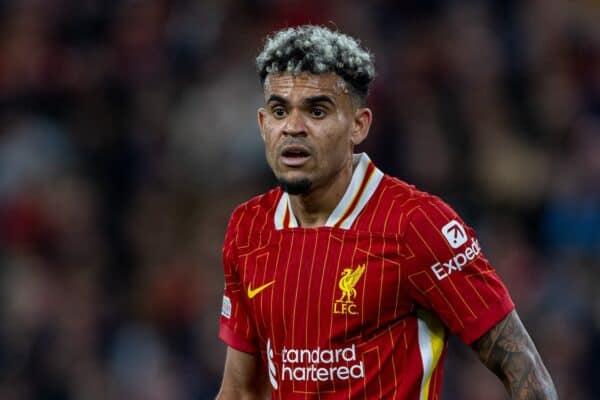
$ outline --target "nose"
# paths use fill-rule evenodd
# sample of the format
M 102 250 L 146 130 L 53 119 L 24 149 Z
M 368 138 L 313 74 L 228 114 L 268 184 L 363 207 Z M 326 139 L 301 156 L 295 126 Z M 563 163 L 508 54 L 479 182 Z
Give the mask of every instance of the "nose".
M 286 119 L 282 130 L 283 130 L 284 135 L 295 136 L 302 135 L 306 135 L 306 126 L 304 118 L 299 110 L 291 110 Z

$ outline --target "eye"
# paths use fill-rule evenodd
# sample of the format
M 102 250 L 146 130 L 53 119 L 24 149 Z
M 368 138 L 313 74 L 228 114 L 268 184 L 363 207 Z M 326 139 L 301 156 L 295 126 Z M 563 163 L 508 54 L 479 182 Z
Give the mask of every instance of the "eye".
M 285 117 L 287 113 L 285 108 L 282 106 L 275 106 L 273 107 L 272 108 L 272 114 L 277 118 L 281 118 Z
M 326 116 L 326 112 L 323 108 L 319 107 L 312 107 L 310 111 L 312 116 L 316 118 L 323 118 Z

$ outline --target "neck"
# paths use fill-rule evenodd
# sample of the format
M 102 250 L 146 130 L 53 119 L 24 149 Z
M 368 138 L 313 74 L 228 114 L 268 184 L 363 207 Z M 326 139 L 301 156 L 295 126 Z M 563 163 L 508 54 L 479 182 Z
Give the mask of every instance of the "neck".
M 321 227 L 325 225 L 329 217 L 342 198 L 350 183 L 355 165 L 351 156 L 349 163 L 342 168 L 328 184 L 319 186 L 312 189 L 309 193 L 301 195 L 290 195 L 290 199 L 291 207 L 299 225 L 306 228 L 312 228 Z

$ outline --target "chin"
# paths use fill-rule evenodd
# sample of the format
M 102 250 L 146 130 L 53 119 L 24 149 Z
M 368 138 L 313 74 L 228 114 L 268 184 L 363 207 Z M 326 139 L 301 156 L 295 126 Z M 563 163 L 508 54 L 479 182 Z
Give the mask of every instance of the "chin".
M 312 186 L 312 182 L 308 179 L 304 178 L 296 179 L 291 179 L 279 178 L 278 183 L 282 190 L 286 192 L 291 195 L 300 195 L 305 194 L 309 192 Z

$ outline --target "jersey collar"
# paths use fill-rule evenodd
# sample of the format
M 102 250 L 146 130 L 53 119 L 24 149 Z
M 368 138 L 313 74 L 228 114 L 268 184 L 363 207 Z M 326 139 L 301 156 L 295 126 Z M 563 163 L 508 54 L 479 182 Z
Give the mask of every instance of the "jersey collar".
M 362 153 L 353 155 L 353 160 L 355 167 L 350 183 L 340 201 L 331 214 L 325 224 L 328 227 L 336 227 L 344 229 L 349 229 L 374 193 L 378 186 L 384 174 L 375 166 L 366 153 Z M 297 220 L 292 211 L 289 195 L 284 191 L 276 207 L 274 218 L 275 228 L 278 230 L 286 228 L 295 228 L 299 226 Z

